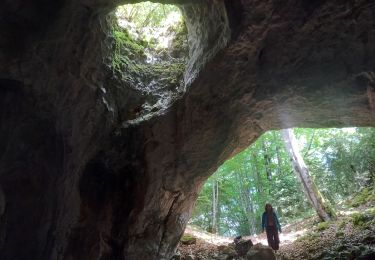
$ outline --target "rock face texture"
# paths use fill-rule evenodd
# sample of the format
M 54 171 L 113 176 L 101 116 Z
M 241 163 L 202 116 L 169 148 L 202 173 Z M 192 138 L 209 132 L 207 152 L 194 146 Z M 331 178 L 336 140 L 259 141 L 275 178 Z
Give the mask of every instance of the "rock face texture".
M 110 22 L 111 12 L 116 6 L 128 2 L 116 0 L 85 0 L 33 1 L 7 0 L 0 3 L 0 239 L 0 259 L 170 259 L 188 220 L 200 187 L 222 162 L 240 151 L 267 130 L 298 126 L 309 127 L 375 126 L 375 3 L 371 0 L 343 0 L 321 1 L 295 0 L 211 0 L 199 1 L 177 0 L 159 1 L 179 4 L 183 11 L 189 32 L 190 58 L 185 75 L 186 93 L 162 114 L 135 124 L 122 123 L 119 108 L 133 105 L 130 98 L 137 93 L 120 84 L 111 84 L 110 55 L 113 43 Z

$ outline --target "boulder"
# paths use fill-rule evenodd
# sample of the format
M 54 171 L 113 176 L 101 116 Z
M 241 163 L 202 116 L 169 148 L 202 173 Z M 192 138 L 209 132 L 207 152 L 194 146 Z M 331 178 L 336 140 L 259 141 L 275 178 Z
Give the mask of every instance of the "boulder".
M 181 259 L 181 255 L 180 252 L 176 252 L 172 258 L 170 259 L 173 260 L 180 260 Z
M 238 239 L 240 240 L 235 240 L 235 251 L 237 252 L 238 256 L 245 256 L 249 250 L 253 245 L 252 241 L 249 239 L 250 240 Z
M 194 260 L 197 258 L 193 255 L 188 255 L 184 257 L 184 260 Z
M 234 258 L 237 254 L 235 249 L 233 248 L 235 247 L 230 244 L 228 245 L 222 245 L 218 246 L 219 255 L 217 259 L 224 260 L 234 259 Z
M 246 257 L 247 260 L 276 260 L 276 256 L 274 253 L 272 248 L 268 246 L 265 246 L 259 243 L 255 245 L 247 252 Z

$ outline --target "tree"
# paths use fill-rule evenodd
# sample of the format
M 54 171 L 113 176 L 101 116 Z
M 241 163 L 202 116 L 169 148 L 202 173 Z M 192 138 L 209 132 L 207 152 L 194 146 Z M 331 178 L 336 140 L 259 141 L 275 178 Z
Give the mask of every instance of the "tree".
M 219 184 L 217 178 L 214 178 L 214 181 L 212 187 L 212 221 L 211 232 L 215 234 L 216 233 L 218 233 L 218 218 L 219 200 Z
M 333 209 L 325 199 L 319 191 L 314 181 L 311 177 L 308 169 L 300 153 L 299 147 L 292 129 L 282 129 L 282 137 L 287 151 L 293 166 L 294 171 L 298 178 L 302 186 L 302 188 L 306 196 L 314 208 L 320 219 L 324 221 L 328 221 L 336 218 L 336 216 Z

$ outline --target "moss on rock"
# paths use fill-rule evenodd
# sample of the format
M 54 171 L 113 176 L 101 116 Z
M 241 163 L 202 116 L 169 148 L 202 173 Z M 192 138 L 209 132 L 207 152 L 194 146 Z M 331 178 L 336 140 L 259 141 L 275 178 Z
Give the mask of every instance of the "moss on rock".
M 374 203 L 375 201 L 375 188 L 373 187 L 367 187 L 363 189 L 360 192 L 355 195 L 353 199 L 349 202 L 350 206 L 354 207 L 358 207 L 361 205 L 368 203 Z

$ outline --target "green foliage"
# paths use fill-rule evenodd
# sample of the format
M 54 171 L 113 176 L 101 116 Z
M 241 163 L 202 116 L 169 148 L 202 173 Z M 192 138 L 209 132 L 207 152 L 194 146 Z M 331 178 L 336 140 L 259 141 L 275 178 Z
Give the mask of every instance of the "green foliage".
M 120 6 L 117 10 L 117 15 L 119 19 L 124 19 L 135 24 L 139 28 L 150 26 L 151 27 L 161 27 L 165 22 L 166 17 L 170 14 L 176 13 L 179 14 L 180 12 L 177 6 L 165 4 L 159 4 L 148 2 L 144 2 L 136 4 L 131 4 Z
M 365 229 L 366 229 L 373 226 L 375 223 L 375 208 L 370 208 L 368 209 L 358 213 L 354 213 L 350 215 L 350 220 L 356 228 L 357 227 Z
M 174 50 L 186 47 L 187 37 L 187 30 L 181 13 L 178 7 L 173 5 L 162 4 L 147 2 L 141 2 L 143 3 L 130 4 L 118 7 L 116 15 L 118 22 L 121 27 L 129 29 L 134 38 L 143 40 L 148 43 L 148 47 L 155 52 L 162 49 L 170 49 Z M 178 45 L 174 44 L 176 41 Z
M 167 96 L 179 94 L 179 87 L 183 85 L 183 74 L 185 70 L 187 51 L 187 34 L 186 27 L 182 18 L 178 22 L 171 25 L 165 25 L 166 18 L 173 13 L 179 12 L 178 8 L 174 6 L 157 4 L 147 2 L 119 7 L 117 11 L 117 16 L 118 20 L 113 20 L 112 25 L 113 49 L 112 62 L 111 67 L 114 73 L 114 78 L 119 79 L 133 87 L 143 91 L 147 96 L 151 93 L 156 93 L 161 96 L 160 91 L 164 93 L 168 92 Z M 160 30 L 164 30 L 165 36 L 171 37 L 172 47 L 166 48 L 158 47 L 155 42 L 157 35 L 147 30 L 152 30 L 159 26 Z M 121 19 L 125 19 L 128 23 L 127 26 L 120 26 Z
M 145 55 L 144 51 L 145 47 L 145 42 L 140 40 L 136 40 L 131 37 L 126 29 L 120 28 L 117 24 L 113 24 L 113 29 L 114 47 L 112 61 L 112 66 L 115 71 L 119 71 L 126 70 L 130 72 L 135 73 L 141 69 L 137 64 L 137 60 L 145 60 Z
M 261 136 L 258 140 L 249 147 L 224 163 L 202 188 L 192 217 L 191 222 L 208 230 L 211 222 L 212 198 L 212 186 L 215 177 L 219 184 L 219 233 L 226 235 L 246 235 L 259 232 L 261 228 L 261 215 L 264 210 L 264 205 L 267 201 L 272 204 L 281 221 L 282 225 L 313 214 L 313 210 L 306 199 L 290 164 L 289 159 L 278 131 L 270 131 Z M 330 205 L 337 205 L 356 191 L 365 186 L 371 187 L 375 169 L 374 165 L 375 151 L 375 130 L 371 128 L 352 128 L 350 129 L 294 129 L 300 145 L 303 157 L 316 184 L 323 196 L 329 200 Z M 354 199 L 359 205 L 373 201 L 373 189 L 367 188 L 360 197 Z M 333 215 L 335 208 L 331 206 Z
M 229 160 L 222 165 L 214 175 L 207 182 L 204 186 L 201 192 L 192 217 L 191 222 L 204 228 L 209 229 L 211 215 L 210 214 L 212 197 L 211 193 L 213 178 L 219 181 L 220 222 L 219 229 L 219 233 L 229 235 L 240 234 L 245 235 L 261 232 L 261 214 L 263 213 L 265 203 L 269 202 L 275 205 L 275 210 L 282 222 L 294 219 L 301 216 L 301 212 L 305 213 L 308 204 L 300 188 L 300 186 L 290 165 L 288 157 L 283 147 L 283 143 L 278 132 L 272 131 L 261 136 L 253 145 Z

